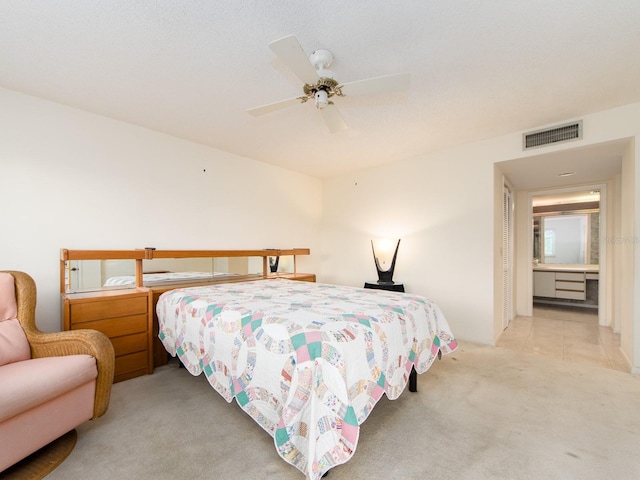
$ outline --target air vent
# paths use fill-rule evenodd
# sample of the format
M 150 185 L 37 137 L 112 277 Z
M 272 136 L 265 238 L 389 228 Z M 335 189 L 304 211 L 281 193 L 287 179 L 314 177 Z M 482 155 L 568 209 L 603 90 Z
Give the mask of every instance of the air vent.
M 547 129 L 540 130 L 523 134 L 523 150 L 570 141 L 577 140 L 582 138 L 582 121 L 580 121 L 559 126 Z

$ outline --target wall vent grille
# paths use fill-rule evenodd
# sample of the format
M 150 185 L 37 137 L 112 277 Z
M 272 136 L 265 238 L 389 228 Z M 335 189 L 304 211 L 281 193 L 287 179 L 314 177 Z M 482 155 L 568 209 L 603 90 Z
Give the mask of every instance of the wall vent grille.
M 523 150 L 527 150 L 533 148 L 570 141 L 577 140 L 582 138 L 582 121 L 580 121 L 562 125 L 547 129 L 530 132 L 523 134 Z

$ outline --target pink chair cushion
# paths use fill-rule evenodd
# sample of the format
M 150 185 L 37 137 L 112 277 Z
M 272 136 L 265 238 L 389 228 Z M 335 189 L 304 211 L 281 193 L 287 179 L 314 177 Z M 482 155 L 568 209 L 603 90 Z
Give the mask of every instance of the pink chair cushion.
M 14 363 L 0 367 L 0 419 L 0 423 L 22 412 L 32 409 L 88 382 L 93 382 L 97 376 L 96 358 L 88 355 L 71 355 L 66 356 L 39 358 Z
M 17 310 L 14 280 L 13 276 L 7 273 L 0 273 L 0 366 L 15 362 L 31 359 L 30 348 L 26 337 L 17 319 Z

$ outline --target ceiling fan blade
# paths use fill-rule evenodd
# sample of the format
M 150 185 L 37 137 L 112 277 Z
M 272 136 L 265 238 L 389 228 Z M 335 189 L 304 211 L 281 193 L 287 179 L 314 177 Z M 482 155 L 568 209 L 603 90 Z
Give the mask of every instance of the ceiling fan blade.
M 271 49 L 296 76 L 306 84 L 315 84 L 319 78 L 314 67 L 295 36 L 290 35 L 274 41 L 268 45 Z
M 331 133 L 336 133 L 347 128 L 347 126 L 343 119 L 342 115 L 336 106 L 331 102 L 324 108 L 318 109 L 322 116 L 326 125 Z
M 343 95 L 347 96 L 354 95 L 359 95 L 381 93 L 399 91 L 408 89 L 410 84 L 410 73 L 404 73 L 378 77 L 357 81 L 346 83 L 339 87 Z
M 258 116 L 276 111 L 292 105 L 306 101 L 306 97 L 296 97 L 285 100 L 261 106 L 246 110 L 250 115 Z

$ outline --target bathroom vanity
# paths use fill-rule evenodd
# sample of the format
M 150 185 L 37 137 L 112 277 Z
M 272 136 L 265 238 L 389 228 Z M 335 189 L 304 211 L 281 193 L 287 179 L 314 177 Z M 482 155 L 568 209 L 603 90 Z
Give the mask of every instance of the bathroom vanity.
M 540 264 L 533 267 L 533 293 L 535 302 L 543 303 L 564 304 L 575 306 L 583 306 L 597 309 L 598 297 L 598 287 L 599 265 L 575 265 L 553 264 Z

